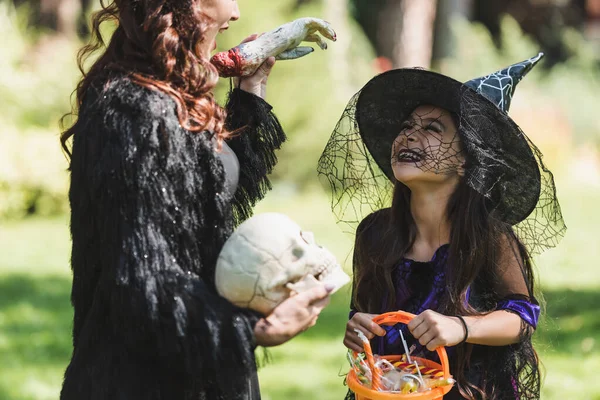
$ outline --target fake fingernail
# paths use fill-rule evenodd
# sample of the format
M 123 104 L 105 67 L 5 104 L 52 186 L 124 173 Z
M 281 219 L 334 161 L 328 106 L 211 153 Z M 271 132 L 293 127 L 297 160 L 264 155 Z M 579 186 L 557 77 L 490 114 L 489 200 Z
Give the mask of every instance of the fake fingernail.
M 325 285 L 325 288 L 327 292 L 331 292 L 335 289 L 335 285 L 331 283 L 329 283 Z

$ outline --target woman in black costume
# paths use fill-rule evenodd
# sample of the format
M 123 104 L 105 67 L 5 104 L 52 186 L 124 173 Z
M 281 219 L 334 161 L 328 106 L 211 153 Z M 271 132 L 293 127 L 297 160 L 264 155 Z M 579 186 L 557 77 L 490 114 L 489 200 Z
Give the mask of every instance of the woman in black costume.
M 93 41 L 80 53 L 80 66 L 88 55 L 103 47 L 99 27 L 103 21 L 116 21 L 118 25 L 103 54 L 97 59 L 77 87 L 78 119 L 60 138 L 70 157 L 71 182 L 70 189 L 74 317 L 72 358 L 65 375 L 60 399 L 197 399 L 260 399 L 254 352 L 256 345 L 271 346 L 281 344 L 313 325 L 330 298 L 326 287 L 292 297 L 266 317 L 235 307 L 217 294 L 214 285 L 214 271 L 218 253 L 236 225 L 251 215 L 252 206 L 271 188 L 267 176 L 277 161 L 274 152 L 285 141 L 285 134 L 264 98 L 266 81 L 275 60 L 271 58 L 253 75 L 236 82 L 225 109 L 216 104 L 212 92 L 219 76 L 208 60 L 215 47 L 215 36 L 240 17 L 236 0 L 116 0 L 103 8 L 93 19 Z

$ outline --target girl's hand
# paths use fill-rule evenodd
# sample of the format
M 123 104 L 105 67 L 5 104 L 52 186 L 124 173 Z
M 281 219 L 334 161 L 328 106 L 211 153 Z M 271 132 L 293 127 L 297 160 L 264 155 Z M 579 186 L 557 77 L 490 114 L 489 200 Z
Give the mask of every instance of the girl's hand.
M 363 343 L 360 339 L 355 331 L 355 329 L 361 330 L 370 341 L 375 335 L 380 336 L 384 336 L 387 332 L 380 326 L 372 321 L 376 314 L 356 313 L 347 323 L 345 335 L 343 342 L 345 346 L 351 350 L 358 352 L 363 352 Z
M 268 78 L 273 66 L 274 66 L 276 61 L 275 57 L 269 57 L 258 69 L 253 75 L 239 78 L 234 78 L 234 86 L 260 97 L 264 99 L 266 98 L 266 87 Z M 261 35 L 253 34 L 242 41 L 241 43 L 249 42 L 256 39 Z
M 295 295 L 287 299 L 281 303 L 272 311 L 270 315 L 258 321 L 255 327 L 254 332 L 257 344 L 264 347 L 280 345 L 291 339 L 300 333 L 315 325 L 318 317 L 321 312 L 328 304 L 330 300 L 330 294 L 334 287 L 320 286 Z
M 452 317 L 446 316 L 431 310 L 426 310 L 414 318 L 407 326 L 412 335 L 418 340 L 421 345 L 426 346 L 428 350 L 433 351 L 437 348 L 443 346 L 453 346 L 462 342 L 465 335 L 465 331 L 463 325 L 457 317 Z

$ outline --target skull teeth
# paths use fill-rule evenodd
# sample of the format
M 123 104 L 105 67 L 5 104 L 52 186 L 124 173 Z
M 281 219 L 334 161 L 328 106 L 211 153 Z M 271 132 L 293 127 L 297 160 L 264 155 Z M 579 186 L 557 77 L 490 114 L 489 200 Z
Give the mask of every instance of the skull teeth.
M 322 281 L 329 275 L 330 269 L 330 263 L 326 264 L 328 265 L 322 265 L 317 268 L 315 273 L 313 274 L 317 280 Z

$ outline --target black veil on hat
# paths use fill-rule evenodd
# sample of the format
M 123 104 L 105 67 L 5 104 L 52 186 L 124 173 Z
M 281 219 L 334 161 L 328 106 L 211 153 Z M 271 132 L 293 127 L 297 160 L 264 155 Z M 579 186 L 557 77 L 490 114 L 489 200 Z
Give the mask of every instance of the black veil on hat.
M 447 76 L 421 69 L 406 68 L 389 71 L 373 78 L 351 99 L 329 140 L 318 164 L 318 173 L 326 177 L 332 190 L 332 208 L 339 222 L 354 225 L 362 220 L 368 213 L 390 206 L 395 180 L 391 164 L 392 144 L 402 129 L 401 125 L 419 105 L 433 105 L 448 110 L 456 117 L 459 139 L 466 157 L 465 176 L 468 185 L 489 200 L 494 217 L 513 226 L 520 238 L 533 254 L 557 244 L 566 229 L 557 199 L 553 176 L 542 162 L 542 154 L 507 114 L 518 82 L 536 65 L 544 53 L 540 53 L 534 57 L 491 74 L 462 83 Z M 436 173 L 444 173 L 444 160 L 450 159 L 450 145 L 444 154 L 439 153 L 431 162 L 419 164 L 422 169 L 435 165 Z

